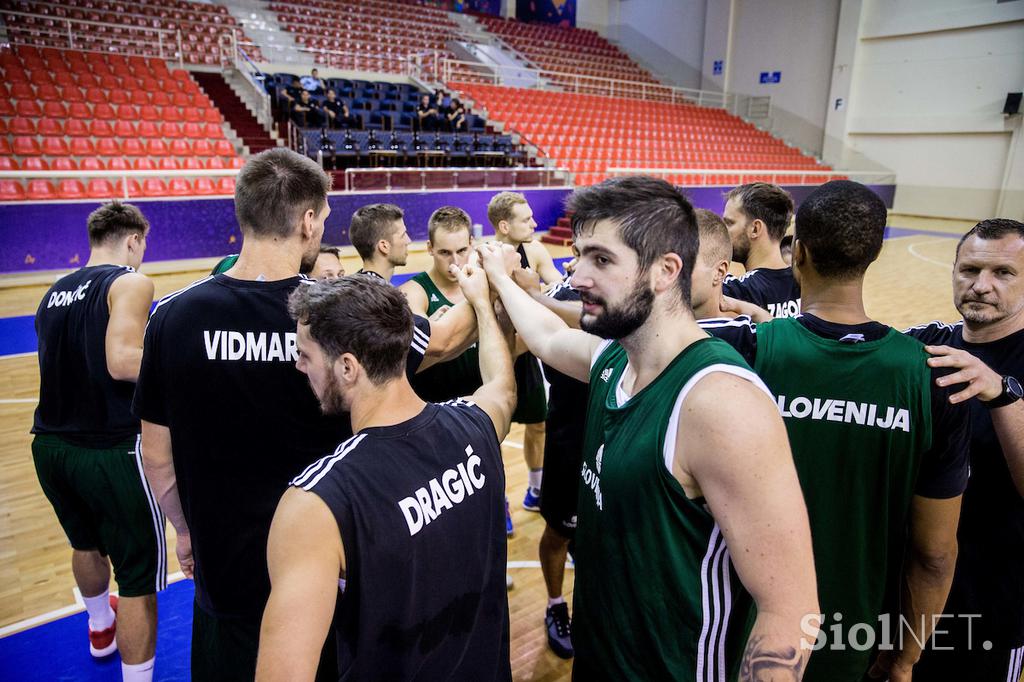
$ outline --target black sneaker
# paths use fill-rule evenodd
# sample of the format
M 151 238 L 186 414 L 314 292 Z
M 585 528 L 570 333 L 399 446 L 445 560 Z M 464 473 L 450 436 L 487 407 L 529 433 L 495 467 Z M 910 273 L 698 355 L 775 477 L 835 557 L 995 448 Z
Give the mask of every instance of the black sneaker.
M 574 654 L 571 638 L 571 622 L 567 602 L 547 607 L 545 621 L 547 632 L 548 645 L 555 654 L 561 658 L 566 659 L 572 658 Z

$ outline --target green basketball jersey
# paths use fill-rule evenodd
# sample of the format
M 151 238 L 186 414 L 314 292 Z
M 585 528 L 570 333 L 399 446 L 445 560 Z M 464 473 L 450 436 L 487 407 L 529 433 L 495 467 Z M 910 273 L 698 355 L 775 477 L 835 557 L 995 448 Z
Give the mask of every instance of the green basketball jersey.
M 812 653 L 804 680 L 830 682 L 859 681 L 867 669 L 873 650 L 859 651 L 850 646 L 851 628 L 862 622 L 880 636 L 879 614 L 896 610 L 907 516 L 923 454 L 931 447 L 931 377 L 922 343 L 891 329 L 882 339 L 849 344 L 817 336 L 795 319 L 779 319 L 757 327 L 756 370 L 773 392 L 785 422 L 810 519 L 824 634 L 829 638 L 824 647 Z M 839 642 L 834 641 L 832 626 L 840 623 L 845 637 Z M 866 641 L 865 629 L 859 628 L 858 641 Z M 889 628 L 898 632 L 898 617 Z
M 415 375 L 411 383 L 417 394 L 424 400 L 431 402 L 440 402 L 473 394 L 483 383 L 480 375 L 477 344 L 473 345 L 453 360 L 437 364 Z M 426 291 L 428 300 L 427 317 L 431 315 L 444 306 L 453 306 L 431 279 L 427 272 L 422 272 L 411 278 Z
M 239 258 L 239 254 L 233 254 L 224 257 L 214 266 L 211 272 L 211 275 L 215 275 L 223 273 L 232 268 Z
M 590 372 L 590 392 L 579 497 L 574 598 L 573 640 L 576 653 L 574 673 L 578 679 L 637 680 L 735 680 L 752 619 L 752 601 L 733 570 L 725 540 L 702 498 L 690 499 L 665 464 L 673 455 L 680 403 L 691 386 L 708 371 L 727 371 L 760 383 L 736 351 L 722 341 L 709 338 L 695 342 L 678 355 L 652 383 L 625 401 L 616 392 L 628 360 L 623 348 L 614 342 L 600 353 Z

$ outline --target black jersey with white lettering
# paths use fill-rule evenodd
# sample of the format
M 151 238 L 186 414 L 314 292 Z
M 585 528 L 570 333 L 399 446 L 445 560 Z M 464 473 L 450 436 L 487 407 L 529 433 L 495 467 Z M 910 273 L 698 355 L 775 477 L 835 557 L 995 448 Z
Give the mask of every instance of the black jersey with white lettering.
M 191 534 L 198 602 L 206 611 L 219 616 L 248 616 L 261 614 L 270 590 L 266 559 L 266 543 L 272 516 L 289 480 L 352 433 L 348 417 L 325 418 L 304 374 L 297 370 L 296 325 L 286 307 L 289 294 L 308 279 L 300 276 L 272 282 L 238 280 L 222 274 L 205 278 L 161 300 L 152 314 L 146 333 L 143 360 L 133 408 L 141 419 L 169 427 L 179 494 Z M 409 354 L 422 357 L 415 337 Z
M 98 265 L 80 269 L 61 278 L 47 292 L 36 311 L 35 328 L 39 343 L 40 395 L 31 432 L 38 434 L 57 434 L 76 445 L 100 448 L 113 446 L 138 433 L 139 421 L 131 415 L 130 407 L 134 386 L 131 382 L 113 380 L 108 370 L 105 343 L 109 318 L 108 293 L 113 282 L 121 276 L 135 271 L 132 267 L 116 265 Z
M 971 421 L 970 457 L 970 477 L 963 497 L 958 536 L 959 551 L 955 576 L 944 614 L 980 614 L 972 621 L 974 642 L 992 641 L 996 649 L 1014 649 L 1024 645 L 1024 500 L 1014 485 L 1004 454 L 993 426 L 989 409 L 975 398 L 969 401 Z M 1024 379 L 1024 329 L 989 343 L 973 343 L 963 340 L 963 322 L 952 325 L 934 322 L 905 331 L 927 345 L 945 345 L 965 350 L 979 358 L 997 373 Z
M 345 587 L 339 606 L 337 628 L 340 680 L 504 681 L 510 679 L 508 606 L 505 586 L 504 473 L 498 440 L 490 417 L 471 402 L 461 399 L 439 404 L 428 403 L 416 417 L 396 425 L 363 429 L 292 481 L 292 485 L 320 496 L 332 511 L 340 531 L 346 562 Z
M 739 277 L 727 276 L 723 284 L 723 293 L 727 296 L 752 303 L 770 312 L 773 317 L 796 317 L 800 312 L 800 288 L 793 275 L 791 267 L 778 269 L 758 268 L 749 271 Z

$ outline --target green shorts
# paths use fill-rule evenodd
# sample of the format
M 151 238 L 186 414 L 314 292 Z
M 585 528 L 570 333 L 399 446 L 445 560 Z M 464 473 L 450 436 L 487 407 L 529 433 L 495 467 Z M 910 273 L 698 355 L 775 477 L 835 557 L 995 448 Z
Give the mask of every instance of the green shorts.
M 165 519 L 145 478 L 136 436 L 108 450 L 76 446 L 55 435 L 39 434 L 33 438 L 32 451 L 39 482 L 73 548 L 82 551 L 96 550 L 110 558 L 120 596 L 137 597 L 152 594 L 166 587 L 167 569 Z
M 514 365 L 514 370 L 517 386 L 517 404 L 511 420 L 516 423 L 531 424 L 546 422 L 547 416 L 547 396 L 542 372 L 538 358 L 527 352 L 517 358 Z

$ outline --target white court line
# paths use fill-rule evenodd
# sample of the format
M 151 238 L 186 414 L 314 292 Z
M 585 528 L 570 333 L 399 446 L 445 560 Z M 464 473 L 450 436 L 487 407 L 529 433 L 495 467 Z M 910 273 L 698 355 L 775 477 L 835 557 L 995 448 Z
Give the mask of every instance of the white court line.
M 34 404 L 38 403 L 38 398 L 28 398 L 24 399 L 0 399 L 0 404 Z
M 920 254 L 915 250 L 916 247 L 934 243 L 948 243 L 949 239 L 947 238 L 940 238 L 907 245 L 908 252 L 913 256 L 923 261 L 940 266 L 944 268 L 950 268 L 953 263 L 939 261 Z
M 36 350 L 31 352 L 19 353 L 12 354 L 0 355 L 0 359 L 25 357 L 37 355 Z
M 35 626 L 45 624 L 66 616 L 75 614 L 85 610 L 78 587 L 73 588 L 76 604 L 71 605 L 50 611 L 0 628 L 0 639 L 31 628 Z M 184 579 L 184 575 L 180 571 L 168 576 L 168 584 L 174 583 Z

